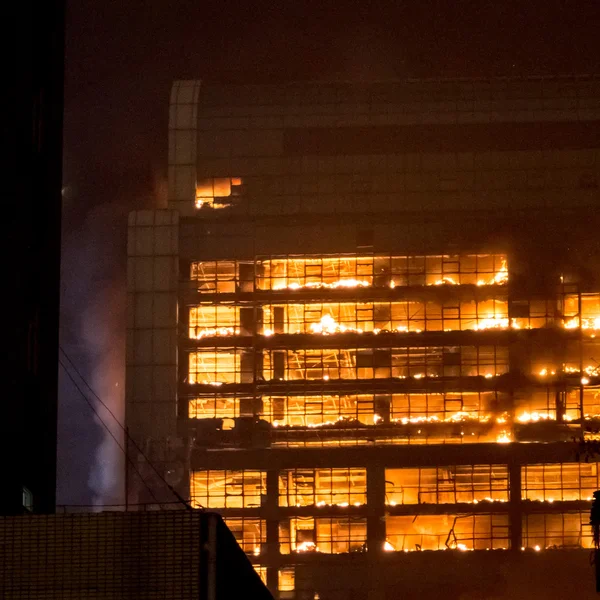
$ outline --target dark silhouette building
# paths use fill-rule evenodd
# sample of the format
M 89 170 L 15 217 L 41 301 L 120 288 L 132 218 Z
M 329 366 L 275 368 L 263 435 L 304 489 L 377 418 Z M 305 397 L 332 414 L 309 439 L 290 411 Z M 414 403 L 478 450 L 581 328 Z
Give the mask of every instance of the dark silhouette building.
M 0 514 L 17 514 L 25 510 L 52 512 L 55 506 L 57 391 L 62 153 L 64 4 L 61 0 L 51 0 L 47 2 L 25 1 L 10 6 L 17 14 L 18 34 L 10 55 L 13 78 L 7 82 L 5 95 L 8 99 L 7 117 L 2 139 L 7 168 L 4 189 L 8 218 L 5 224 L 3 261 L 6 295 L 5 353 L 2 363 L 3 398 L 0 457 L 3 472 L 0 499 Z
M 113 512 L 22 516 L 0 518 L 0 596 L 5 600 L 63 600 L 72 599 L 119 600 L 157 598 L 165 600 L 228 600 L 234 598 L 247 598 L 251 600 L 271 600 L 271 596 L 218 514 L 195 510 L 161 510 L 157 511 Z

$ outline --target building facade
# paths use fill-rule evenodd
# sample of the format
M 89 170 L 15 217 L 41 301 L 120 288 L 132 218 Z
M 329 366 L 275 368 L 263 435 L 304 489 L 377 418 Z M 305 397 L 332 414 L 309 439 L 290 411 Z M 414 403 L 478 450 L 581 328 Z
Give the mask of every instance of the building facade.
M 592 492 L 600 486 L 595 440 L 600 414 L 600 248 L 597 232 L 600 170 L 600 79 L 548 79 L 218 86 L 192 81 L 175 82 L 171 94 L 169 136 L 169 210 L 132 212 L 129 224 L 127 389 L 127 424 L 133 439 L 176 489 L 195 505 L 218 510 L 279 598 L 393 598 L 401 587 L 404 597 L 438 597 L 426 585 L 442 584 L 439 557 L 462 583 L 448 589 L 447 598 L 477 598 L 481 569 L 496 570 L 494 597 L 521 598 L 507 571 L 523 574 L 543 554 L 557 595 L 592 542 L 587 513 Z M 135 473 L 129 474 L 128 494 L 131 501 L 149 501 Z M 526 587 L 522 597 L 551 597 L 547 589 Z M 147 482 L 154 473 L 130 450 Z

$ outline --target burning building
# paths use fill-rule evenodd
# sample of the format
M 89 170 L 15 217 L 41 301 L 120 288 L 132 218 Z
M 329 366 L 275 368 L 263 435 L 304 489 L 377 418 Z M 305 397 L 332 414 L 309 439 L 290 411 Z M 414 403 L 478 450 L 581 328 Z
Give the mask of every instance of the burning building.
M 400 580 L 420 592 L 442 556 L 458 567 L 456 597 L 475 597 L 478 576 L 458 575 L 468 554 L 472 571 L 497 568 L 496 597 L 520 598 L 497 564 L 530 565 L 541 553 L 550 557 L 557 598 L 565 596 L 558 580 L 588 558 L 575 551 L 592 545 L 586 511 L 593 491 L 600 487 L 599 456 L 581 460 L 582 449 L 600 427 L 600 254 L 598 204 L 600 169 L 600 79 L 570 78 L 239 86 L 205 85 L 197 81 L 176 81 L 171 92 L 169 138 L 169 210 L 132 212 L 129 220 L 127 411 L 128 431 L 173 487 L 197 506 L 218 510 L 279 598 L 346 598 L 362 590 L 380 598 Z M 132 472 L 127 493 L 133 502 L 148 501 Z M 538 597 L 526 580 L 522 597 Z M 539 597 L 552 598 L 545 586 L 540 586 Z

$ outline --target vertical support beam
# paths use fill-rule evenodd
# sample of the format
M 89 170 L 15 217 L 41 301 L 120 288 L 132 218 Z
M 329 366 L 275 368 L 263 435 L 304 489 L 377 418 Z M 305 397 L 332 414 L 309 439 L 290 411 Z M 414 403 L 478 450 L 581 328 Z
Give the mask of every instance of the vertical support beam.
M 369 587 L 368 600 L 381 600 L 384 596 L 379 571 L 382 567 L 383 549 L 386 537 L 385 520 L 385 467 L 377 462 L 367 464 L 367 538 L 369 578 Z
M 263 560 L 267 566 L 267 586 L 276 599 L 277 598 L 278 576 L 278 569 L 280 565 L 279 538 L 279 524 L 278 515 L 279 509 L 278 505 L 279 487 L 278 479 L 279 473 L 277 469 L 269 469 L 266 474 L 266 482 L 267 492 L 263 508 L 263 514 L 266 521 L 266 546 Z
M 254 282 L 255 278 L 254 267 L 254 263 L 243 263 L 243 262 L 239 264 L 239 268 L 238 291 L 245 293 L 254 293 Z
M 555 389 L 555 404 L 556 418 L 558 422 L 565 422 L 566 405 L 566 393 L 565 389 Z
M 391 422 L 390 421 L 391 399 L 391 395 L 381 395 L 379 394 L 374 396 L 374 414 L 378 416 L 379 418 L 378 422 L 387 423 Z
M 385 540 L 385 469 L 382 465 L 371 463 L 367 469 L 367 541 L 368 553 L 370 556 L 377 557 L 383 552 L 383 547 Z
M 255 311 L 254 307 L 250 306 L 244 306 L 240 308 L 240 331 L 242 335 L 254 335 L 255 331 Z
M 267 565 L 267 586 L 274 598 L 279 598 L 278 591 L 278 568 L 273 565 Z
M 284 333 L 285 318 L 284 307 L 282 306 L 275 306 L 273 309 L 273 325 L 274 333 L 280 334 Z
M 240 383 L 254 383 L 255 379 L 255 375 L 254 371 L 255 365 L 255 357 L 254 350 L 243 349 L 241 352 L 240 365 Z
M 273 380 L 278 381 L 285 379 L 286 355 L 285 351 L 276 350 L 272 352 L 273 376 Z
M 585 412 L 584 407 L 584 387 L 581 381 L 585 375 L 584 370 L 584 354 L 583 331 L 582 299 L 580 289 L 578 289 L 578 310 L 579 322 L 578 335 L 579 351 L 580 373 L 579 402 L 581 429 L 580 435 L 583 441 L 584 431 L 583 421 Z
M 178 345 L 177 350 L 177 383 L 187 381 L 189 370 L 189 351 L 182 350 Z M 177 318 L 178 319 L 177 328 L 178 333 L 185 338 L 189 336 L 189 307 L 180 300 L 178 303 Z M 177 416 L 180 424 L 189 418 L 189 399 L 186 394 L 178 394 L 177 403 Z M 189 273 L 189 269 L 183 273 Z M 186 431 L 189 429 L 186 426 Z
M 508 464 L 509 476 L 509 514 L 510 536 L 510 547 L 512 551 L 519 552 L 523 544 L 522 537 L 522 518 L 521 495 L 521 466 L 515 457 L 511 457 Z

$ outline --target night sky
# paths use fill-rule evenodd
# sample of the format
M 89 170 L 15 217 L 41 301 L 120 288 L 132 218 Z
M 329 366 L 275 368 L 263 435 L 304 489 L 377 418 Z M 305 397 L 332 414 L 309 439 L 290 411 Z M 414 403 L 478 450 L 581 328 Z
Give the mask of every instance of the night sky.
M 600 3 L 596 0 L 456 1 L 370 2 L 260 2 L 156 0 L 72 0 L 67 8 L 62 305 L 60 342 L 102 399 L 122 418 L 124 381 L 126 222 L 130 209 L 166 207 L 167 118 L 171 80 L 188 78 L 232 82 L 263 82 L 339 79 L 360 81 L 391 78 L 600 74 Z M 61 376 L 58 462 L 58 504 L 122 503 L 121 453 L 65 378 Z

